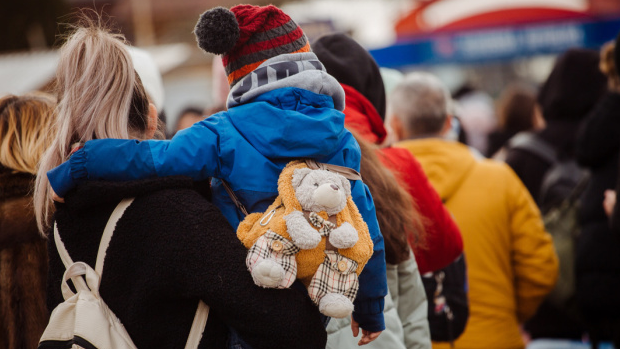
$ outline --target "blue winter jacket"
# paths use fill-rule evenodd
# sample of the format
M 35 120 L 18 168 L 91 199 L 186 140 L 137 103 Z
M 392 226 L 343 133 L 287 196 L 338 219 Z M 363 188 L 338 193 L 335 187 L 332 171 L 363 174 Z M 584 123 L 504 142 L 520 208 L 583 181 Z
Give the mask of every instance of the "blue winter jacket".
M 213 200 L 235 229 L 244 217 L 224 190 L 220 179 L 227 181 L 249 212 L 264 212 L 277 196 L 277 180 L 284 166 L 291 160 L 302 158 L 313 158 L 320 162 L 350 167 L 359 170 L 361 152 L 359 146 L 349 131 L 344 128 L 344 114 L 335 109 L 332 97 L 293 87 L 286 87 L 267 92 L 247 103 L 216 114 L 180 132 L 168 141 L 151 140 L 147 141 L 107 139 L 89 141 L 66 162 L 48 173 L 51 186 L 61 197 L 81 179 L 131 180 L 157 176 L 186 175 L 198 181 L 212 177 Z M 359 277 L 360 286 L 355 303 L 354 317 L 361 327 L 372 332 L 384 330 L 383 305 L 387 290 L 384 242 L 377 223 L 374 204 L 368 188 L 362 181 L 352 181 L 352 197 L 369 228 L 374 247 L 374 253 Z

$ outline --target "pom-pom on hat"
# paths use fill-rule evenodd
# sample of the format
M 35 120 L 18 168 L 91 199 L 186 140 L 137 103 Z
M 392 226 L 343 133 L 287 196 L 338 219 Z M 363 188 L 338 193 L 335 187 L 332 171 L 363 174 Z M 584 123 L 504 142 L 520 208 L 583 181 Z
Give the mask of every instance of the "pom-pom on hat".
M 273 5 L 263 7 L 250 5 L 237 5 L 229 10 L 222 7 L 217 7 L 203 13 L 200 17 L 194 31 L 200 48 L 207 52 L 222 55 L 223 64 L 231 87 L 267 59 L 283 54 L 306 52 L 310 52 L 310 45 L 303 31 L 289 16 Z

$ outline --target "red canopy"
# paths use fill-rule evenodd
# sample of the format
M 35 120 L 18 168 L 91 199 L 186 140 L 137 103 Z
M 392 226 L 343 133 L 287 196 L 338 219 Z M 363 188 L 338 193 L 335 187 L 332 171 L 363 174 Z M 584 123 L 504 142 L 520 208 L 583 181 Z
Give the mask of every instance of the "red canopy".
M 584 0 L 459 0 L 431 0 L 421 4 L 396 23 L 396 31 L 398 39 L 403 39 L 436 32 L 485 28 L 499 26 L 520 25 L 530 23 L 575 19 L 580 20 L 592 18 L 589 1 Z

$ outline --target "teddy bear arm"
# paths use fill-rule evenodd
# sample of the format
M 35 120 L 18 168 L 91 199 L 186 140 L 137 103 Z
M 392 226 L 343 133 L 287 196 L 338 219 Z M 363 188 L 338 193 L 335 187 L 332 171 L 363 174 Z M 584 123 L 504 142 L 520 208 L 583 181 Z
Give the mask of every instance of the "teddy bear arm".
M 317 230 L 312 227 L 306 219 L 301 211 L 295 211 L 283 217 L 286 221 L 287 231 L 294 243 L 301 249 L 312 249 L 316 247 L 321 240 L 321 237 Z
M 359 239 L 358 233 L 356 229 L 349 223 L 345 222 L 331 232 L 329 238 L 330 243 L 336 247 L 340 249 L 344 249 L 353 247 L 357 243 Z

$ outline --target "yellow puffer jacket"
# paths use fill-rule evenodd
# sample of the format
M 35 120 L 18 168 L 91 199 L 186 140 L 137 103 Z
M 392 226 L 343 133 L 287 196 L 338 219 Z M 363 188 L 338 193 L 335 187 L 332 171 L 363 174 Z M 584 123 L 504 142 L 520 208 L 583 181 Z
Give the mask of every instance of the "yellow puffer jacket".
M 302 211 L 302 208 L 295 195 L 295 191 L 292 185 L 293 170 L 307 167 L 306 163 L 299 161 L 295 161 L 288 164 L 283 170 L 278 181 L 278 189 L 279 195 L 265 213 L 254 213 L 247 216 L 240 224 L 237 230 L 237 236 L 248 250 L 262 235 L 271 230 L 289 240 L 292 240 L 288 233 L 284 216 L 296 211 Z M 345 249 L 337 249 L 340 254 L 358 263 L 357 274 L 359 275 L 367 262 L 373 254 L 373 244 L 369 234 L 368 228 L 351 197 L 349 195 L 345 208 L 336 215 L 336 225 L 340 226 L 344 222 L 351 224 L 358 232 L 359 240 L 353 247 Z M 297 277 L 307 286 L 320 265 L 325 259 L 326 238 L 324 236 L 318 246 L 310 250 L 302 250 L 296 255 L 297 268 Z M 260 224 L 261 218 L 268 216 L 272 210 L 276 211 L 265 227 Z M 317 213 L 324 219 L 329 219 L 325 211 Z
M 523 184 L 507 165 L 489 160 L 476 159 L 470 150 L 462 144 L 435 138 L 403 141 L 397 145 L 411 151 L 420 162 L 427 176 L 444 201 L 461 229 L 468 268 L 470 315 L 465 331 L 455 343 L 455 348 L 478 349 L 508 349 L 525 347 L 519 331 L 519 324 L 532 316 L 543 299 L 552 289 L 557 279 L 558 263 L 550 235 L 545 231 L 538 208 Z M 433 348 L 451 348 L 447 343 L 434 343 Z

